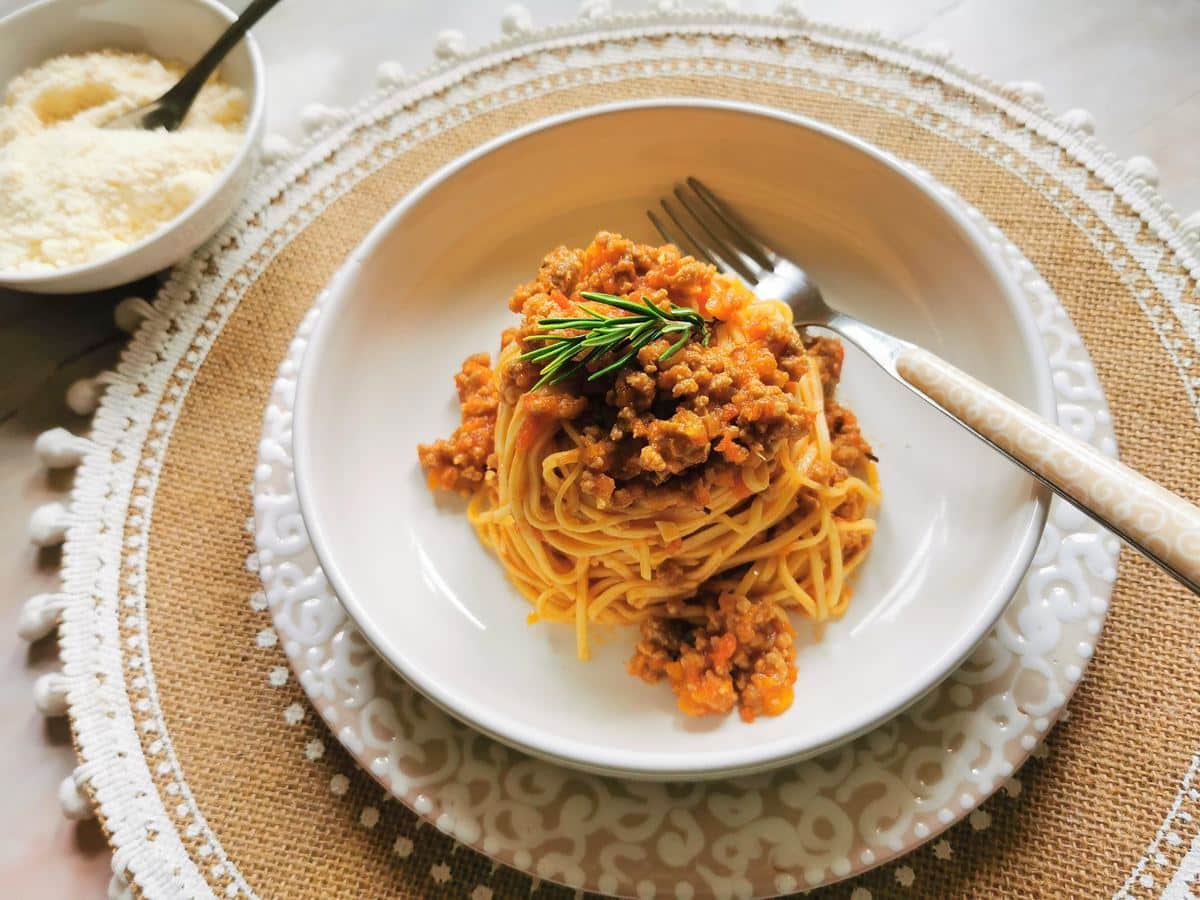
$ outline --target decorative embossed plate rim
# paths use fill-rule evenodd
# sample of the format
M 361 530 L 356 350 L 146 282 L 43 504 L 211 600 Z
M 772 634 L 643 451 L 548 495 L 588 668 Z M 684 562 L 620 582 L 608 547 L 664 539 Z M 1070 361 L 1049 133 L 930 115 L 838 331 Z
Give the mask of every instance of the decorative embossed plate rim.
M 868 734 L 825 755 L 763 775 L 675 787 L 588 775 L 524 756 L 450 718 L 401 681 L 370 648 L 325 581 L 303 526 L 291 469 L 291 411 L 299 362 L 319 311 L 319 302 L 302 323 L 278 374 L 265 415 L 254 494 L 258 559 L 272 619 L 303 688 L 341 743 L 385 788 L 438 828 L 507 865 L 575 887 L 630 896 L 766 896 L 837 881 L 912 850 L 972 811 L 1022 764 L 1055 720 L 1077 684 L 1103 625 L 1115 573 L 1118 544 L 1083 515 L 1056 500 L 1030 570 L 1000 622 L 966 663 L 914 707 Z M 1115 455 L 1110 416 L 1093 366 L 1067 314 L 1028 260 L 977 212 L 962 205 L 1004 254 L 1032 304 L 1052 370 L 1060 421 L 1082 438 Z

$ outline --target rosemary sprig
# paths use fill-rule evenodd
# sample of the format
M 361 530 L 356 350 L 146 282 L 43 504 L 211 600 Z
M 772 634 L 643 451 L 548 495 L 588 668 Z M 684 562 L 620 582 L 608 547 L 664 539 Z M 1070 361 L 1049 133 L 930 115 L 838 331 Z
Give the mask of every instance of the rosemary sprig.
M 665 336 L 679 335 L 678 339 L 658 358 L 665 361 L 685 346 L 697 330 L 706 346 L 710 337 L 708 322 L 694 309 L 672 305 L 669 311 L 663 311 L 644 297 L 640 303 L 605 293 L 582 292 L 583 299 L 626 311 L 631 315 L 611 316 L 581 305 L 582 317 L 544 318 L 537 323 L 541 332 L 526 336 L 526 342 L 538 342 L 542 345 L 520 355 L 521 360 L 542 363 L 542 375 L 533 390 L 569 379 L 590 363 L 609 353 L 618 353 L 617 358 L 588 376 L 588 381 L 593 381 L 624 366 L 645 346 Z M 565 334 L 566 330 L 579 334 Z

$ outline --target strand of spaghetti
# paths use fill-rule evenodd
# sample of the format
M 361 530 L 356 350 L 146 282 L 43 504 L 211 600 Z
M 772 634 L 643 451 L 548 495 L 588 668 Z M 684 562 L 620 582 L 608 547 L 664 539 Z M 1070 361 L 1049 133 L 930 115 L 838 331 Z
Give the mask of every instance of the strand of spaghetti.
M 718 521 L 730 531 L 748 537 L 754 536 L 755 532 L 753 524 L 747 523 L 740 523 L 733 516 L 725 515 L 720 517 Z
M 845 574 L 848 576 L 861 564 L 866 557 L 866 548 L 865 546 L 845 561 Z
M 590 658 L 590 648 L 588 642 L 588 634 L 587 597 L 588 591 L 587 566 L 586 562 L 578 566 L 578 586 L 574 604 L 577 653 L 579 659 L 586 660 Z
M 558 486 L 554 491 L 554 509 L 555 517 L 561 521 L 564 517 L 564 506 L 566 499 L 568 493 L 578 477 L 579 473 L 578 468 L 572 468 L 569 472 L 566 477 L 562 479 Z
M 808 478 L 801 478 L 801 486 L 819 494 L 822 498 L 835 499 L 843 498 L 854 492 L 853 486 L 849 485 L 847 479 L 832 484 L 828 484 Z
M 865 479 L 852 475 L 845 480 L 871 504 L 878 504 L 882 498 L 874 465 L 870 465 L 868 472 L 868 478 Z
M 817 611 L 817 606 L 811 595 L 796 581 L 787 564 L 779 566 L 779 573 L 780 579 L 786 587 L 787 594 L 796 604 L 800 605 L 809 616 L 816 617 Z
M 587 606 L 587 614 L 589 621 L 600 623 L 604 620 L 601 617 L 604 612 L 622 596 L 624 586 L 618 583 L 607 589 L 599 592 L 590 602 Z
M 822 524 L 823 529 L 828 525 L 830 584 L 829 595 L 834 598 L 833 603 L 835 607 L 842 597 L 843 589 L 843 563 L 841 537 L 839 530 L 833 522 L 831 512 L 827 512 Z
M 541 461 L 542 480 L 551 491 L 558 491 L 565 476 L 563 472 L 575 470 L 579 455 L 577 450 L 550 453 Z
M 736 591 L 737 594 L 747 595 L 754 584 L 758 577 L 758 570 L 756 566 L 751 566 L 739 582 Z
M 780 554 L 772 554 L 763 556 L 754 566 L 759 570 L 758 580 L 761 582 L 771 582 L 776 579 L 777 571 L 782 558 Z
M 819 456 L 822 461 L 829 461 L 832 456 L 832 446 L 824 406 L 824 393 L 821 386 L 816 366 L 810 365 L 804 377 L 807 383 L 809 404 L 816 412 L 813 423 L 816 436 Z
M 813 584 L 817 612 L 816 617 L 818 621 L 824 620 L 828 614 L 828 608 L 823 561 L 814 546 L 808 550 L 809 576 Z
M 740 565 L 760 556 L 776 553 L 788 548 L 808 547 L 825 539 L 824 522 L 815 533 L 812 528 L 821 521 L 821 512 L 818 508 L 796 524 L 779 533 L 763 544 L 755 545 L 729 558 L 726 563 L 731 566 Z
M 649 580 L 652 576 L 652 570 L 650 554 L 650 549 L 647 543 L 639 542 L 635 544 L 638 553 L 640 566 L 640 573 L 643 580 Z
M 519 506 L 513 509 L 516 519 L 515 528 L 506 530 L 505 534 L 511 538 L 510 542 L 531 567 L 541 567 L 555 575 L 553 580 L 560 581 L 569 575 L 573 569 L 569 561 L 570 557 L 565 557 L 561 568 L 552 557 L 553 549 L 537 537 L 536 529 L 530 529 L 526 523 L 528 519 L 528 510 Z
M 874 521 L 870 519 L 861 519 L 853 520 L 835 519 L 838 531 L 844 534 L 861 532 L 866 533 L 873 533 L 876 529 L 876 525 Z

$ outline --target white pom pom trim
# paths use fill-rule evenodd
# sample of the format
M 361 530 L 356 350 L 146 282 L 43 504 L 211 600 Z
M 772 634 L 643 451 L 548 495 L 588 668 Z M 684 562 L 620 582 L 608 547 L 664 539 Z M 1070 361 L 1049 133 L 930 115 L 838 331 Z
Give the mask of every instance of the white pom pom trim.
M 528 8 L 521 4 L 510 4 L 503 12 L 500 22 L 501 29 L 505 35 L 516 35 L 531 31 L 533 27 L 532 15 Z
M 19 637 L 30 642 L 36 641 L 50 634 L 57 625 L 66 606 L 66 595 L 45 593 L 32 596 L 25 601 L 18 616 L 16 629 Z
M 295 155 L 297 149 L 291 140 L 284 135 L 273 133 L 266 136 L 262 143 L 262 156 L 265 163 L 273 164 L 289 158 Z
M 612 12 L 612 5 L 610 0 L 583 0 L 581 5 L 579 14 L 581 18 L 594 20 L 604 18 L 610 16 Z
M 42 715 L 49 717 L 65 716 L 68 707 L 67 698 L 67 681 L 61 673 L 52 672 L 41 675 L 34 683 L 33 692 L 35 706 Z
M 311 103 L 302 108 L 300 119 L 302 129 L 309 135 L 315 134 L 344 120 L 348 115 L 347 111 L 341 108 L 329 106 L 321 103 Z
M 1074 108 L 1063 113 L 1059 120 L 1064 127 L 1090 135 L 1095 133 L 1095 120 L 1091 113 L 1081 108 Z
M 136 296 L 130 296 L 122 300 L 114 307 L 113 314 L 114 322 L 117 328 L 127 333 L 133 333 L 144 320 L 154 315 L 154 310 L 151 304 L 143 298 Z
M 393 60 L 388 60 L 380 63 L 376 70 L 376 82 L 379 87 L 384 89 L 399 86 L 410 80 L 409 76 L 402 64 Z
M 433 50 L 436 57 L 443 60 L 448 60 L 463 56 L 467 51 L 464 33 L 455 29 L 447 29 L 438 33 L 435 39 Z
M 95 814 L 90 802 L 79 786 L 76 776 L 73 774 L 68 776 L 61 782 L 57 792 L 59 804 L 64 816 L 68 819 L 74 821 L 81 821 L 93 818 Z
M 78 415 L 89 415 L 94 413 L 99 404 L 101 396 L 106 385 L 116 381 L 118 377 L 115 372 L 107 371 L 90 378 L 81 378 L 71 384 L 66 391 L 65 401 L 69 409 Z
M 1138 155 L 1130 158 L 1124 163 L 1124 167 L 1128 174 L 1134 178 L 1142 180 L 1152 186 L 1157 186 L 1159 182 L 1159 174 L 1156 166 L 1151 159 L 1145 156 Z
M 66 405 L 75 413 L 79 415 L 89 415 L 95 411 L 98 405 L 102 387 L 95 378 L 82 378 L 72 383 L 68 388 L 66 394 Z
M 784 2 L 779 3 L 776 9 L 777 13 L 781 16 L 802 20 L 806 18 L 806 13 L 805 4 L 800 0 L 784 0 Z
M 952 51 L 948 45 L 941 41 L 929 41 L 921 50 L 927 58 L 939 62 L 945 62 L 951 59 L 952 55 Z
M 683 10 L 684 6 L 683 0 L 656 0 L 655 4 L 655 9 L 662 13 L 671 13 Z
M 48 468 L 65 468 L 78 465 L 92 445 L 88 439 L 74 434 L 62 427 L 56 427 L 40 434 L 35 441 L 34 448 L 36 454 L 43 465 Z
M 1036 81 L 1012 81 L 1004 85 L 1004 90 L 1019 99 L 1041 102 L 1045 99 L 1045 87 Z
M 129 882 L 123 872 L 114 872 L 108 884 L 107 893 L 108 900 L 133 900 L 134 896 Z
M 69 522 L 69 511 L 62 502 L 51 502 L 36 508 L 30 518 L 27 530 L 31 542 L 40 547 L 51 547 L 62 543 L 65 538 Z
M 1188 216 L 1182 221 L 1181 226 L 1184 233 L 1192 238 L 1200 240 L 1200 209 Z

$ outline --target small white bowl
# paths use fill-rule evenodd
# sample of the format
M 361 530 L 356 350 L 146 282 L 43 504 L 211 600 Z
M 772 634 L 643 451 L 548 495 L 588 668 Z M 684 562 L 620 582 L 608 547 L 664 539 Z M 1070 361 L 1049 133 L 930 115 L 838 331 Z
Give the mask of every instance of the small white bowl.
M 40 0 L 0 20 L 0 93 L 16 75 L 56 55 L 106 49 L 146 52 L 159 58 L 191 64 L 205 51 L 237 16 L 215 0 Z M 88 263 L 47 272 L 25 273 L 0 271 L 0 286 L 36 293 L 64 293 L 100 290 L 133 281 L 167 268 L 185 257 L 216 232 L 238 206 L 255 166 L 265 120 L 265 71 L 256 43 L 247 35 L 224 60 L 220 70 L 225 81 L 241 89 L 249 99 L 246 126 L 238 153 L 212 186 L 183 213 L 147 237 L 116 254 Z
M 880 724 L 951 673 L 992 627 L 1020 582 L 1041 534 L 1048 500 L 1032 479 L 882 372 L 849 345 L 840 391 L 879 455 L 883 496 L 875 544 L 856 576 L 850 610 L 818 634 L 802 624 L 795 703 L 785 714 L 746 725 L 736 716 L 696 720 L 680 714 L 666 685 L 646 685 L 625 672 L 638 629 L 593 629 L 593 660 L 578 662 L 571 627 L 525 624 L 529 607 L 469 526 L 460 502 L 430 493 L 417 463 L 416 444 L 450 434 L 458 420 L 452 377 L 468 353 L 498 350 L 501 329 L 517 321 L 505 304 L 514 286 L 532 277 L 543 254 L 560 243 L 581 247 L 602 227 L 657 243 L 643 211 L 684 175 L 697 175 L 725 197 L 780 248 L 811 271 L 832 305 L 920 344 L 1051 419 L 1056 414 L 1046 355 L 1025 298 L 985 237 L 931 186 L 869 145 L 808 119 L 743 104 L 666 100 L 615 105 L 556 118 L 493 141 L 432 176 L 383 219 L 335 276 L 302 364 L 294 420 L 294 472 L 306 528 L 328 579 L 347 610 L 382 656 L 431 700 L 478 729 L 532 754 L 599 773 L 681 780 L 753 772 L 821 751 Z

